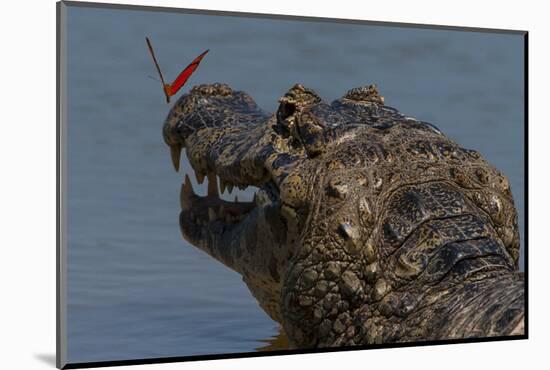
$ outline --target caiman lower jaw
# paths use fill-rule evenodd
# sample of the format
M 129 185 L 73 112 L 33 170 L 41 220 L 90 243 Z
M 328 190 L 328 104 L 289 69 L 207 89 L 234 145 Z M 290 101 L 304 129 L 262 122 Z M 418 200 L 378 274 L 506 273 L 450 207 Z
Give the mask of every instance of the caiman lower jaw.
M 180 218 L 180 227 L 184 238 L 193 245 L 219 259 L 217 251 L 224 248 L 225 244 L 229 244 L 231 239 L 238 237 L 236 226 L 246 222 L 247 217 L 255 217 L 253 210 L 258 207 L 262 207 L 266 197 L 273 197 L 267 194 L 267 189 L 260 188 L 251 201 L 239 201 L 236 196 L 234 202 L 220 199 L 217 183 L 217 177 L 212 171 L 207 176 L 208 186 L 207 196 L 202 196 L 195 194 L 189 176 L 185 174 L 185 180 L 181 187 L 180 198 L 181 211 Z M 252 220 L 249 224 L 255 224 Z
M 188 176 L 186 174 L 184 183 L 181 190 L 180 199 L 182 211 L 190 214 L 195 222 L 200 225 L 204 225 L 209 222 L 218 221 L 222 221 L 227 224 L 235 223 L 241 220 L 245 216 L 254 208 L 255 200 L 251 202 L 238 202 L 237 198 L 234 202 L 230 202 L 220 199 L 218 194 L 217 181 L 215 175 L 208 176 L 208 193 L 204 198 L 195 194 Z

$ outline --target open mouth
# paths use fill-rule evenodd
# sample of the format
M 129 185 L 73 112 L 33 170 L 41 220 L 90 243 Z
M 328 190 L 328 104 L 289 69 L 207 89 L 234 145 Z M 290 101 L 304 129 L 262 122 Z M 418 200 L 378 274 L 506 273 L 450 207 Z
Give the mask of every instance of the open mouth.
M 220 198 L 217 176 L 213 173 L 209 173 L 207 177 L 208 185 L 207 196 L 200 196 L 195 193 L 188 175 L 185 175 L 185 180 L 181 187 L 180 200 L 182 211 L 188 213 L 193 222 L 199 225 L 206 225 L 207 223 L 219 221 L 228 224 L 233 224 L 239 222 L 255 207 L 256 199 L 256 194 L 252 201 L 239 201 L 237 194 L 234 201 L 227 201 Z M 227 189 L 230 195 L 233 189 L 231 184 Z M 222 194 L 225 189 L 221 190 Z
M 235 185 L 219 177 L 213 172 L 209 171 L 206 176 L 201 176 L 195 171 L 197 183 L 201 184 L 207 181 L 207 192 L 203 197 L 195 192 L 190 178 L 187 174 L 181 187 L 180 198 L 181 211 L 180 225 L 185 238 L 192 243 L 206 242 L 205 236 L 220 235 L 235 228 L 236 225 L 241 223 L 256 209 L 271 203 L 276 197 L 277 189 L 270 181 L 259 188 L 252 186 Z M 233 200 L 225 200 L 232 197 L 235 192 Z

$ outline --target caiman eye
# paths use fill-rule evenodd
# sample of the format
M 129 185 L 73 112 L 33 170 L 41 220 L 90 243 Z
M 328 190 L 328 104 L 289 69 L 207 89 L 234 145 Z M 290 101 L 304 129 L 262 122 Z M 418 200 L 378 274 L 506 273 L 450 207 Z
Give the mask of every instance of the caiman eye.
M 383 105 L 384 103 L 384 97 L 380 95 L 375 84 L 371 85 L 355 88 L 351 89 L 342 98 L 358 102 L 372 102 L 377 103 Z
M 296 84 L 279 100 L 280 104 L 276 114 L 277 118 L 277 126 L 280 126 L 275 130 L 293 134 L 295 119 L 294 120 L 296 111 L 301 111 L 305 108 L 321 102 L 321 99 L 314 91 L 307 88 L 300 84 Z

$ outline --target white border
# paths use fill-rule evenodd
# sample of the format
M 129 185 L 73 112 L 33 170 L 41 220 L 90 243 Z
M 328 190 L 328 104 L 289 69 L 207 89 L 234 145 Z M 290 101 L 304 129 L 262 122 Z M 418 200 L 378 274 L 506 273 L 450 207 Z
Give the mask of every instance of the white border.
M 2 62 L 2 120 L 0 124 L 1 212 L 1 291 L 2 295 L 0 367 L 14 369 L 52 368 L 55 351 L 55 39 L 55 0 L 34 0 L 30 1 L 11 1 L 3 3 L 1 28 Z M 542 1 L 446 1 L 402 0 L 372 2 L 344 0 L 328 2 L 279 0 L 266 2 L 237 0 L 228 1 L 137 0 L 117 1 L 111 3 L 178 7 L 386 21 L 526 30 L 530 31 L 530 210 L 529 214 L 530 230 L 529 270 L 530 274 L 530 340 L 519 341 L 301 355 L 123 367 L 131 369 L 277 369 L 288 368 L 345 369 L 353 367 L 376 368 L 469 369 L 516 369 L 539 361 L 549 362 L 544 357 L 550 333 L 549 321 L 548 274 L 549 248 L 546 236 L 549 204 L 547 194 L 548 187 L 547 156 L 549 121 L 545 109 L 548 104 L 548 70 L 550 65 L 547 12 Z

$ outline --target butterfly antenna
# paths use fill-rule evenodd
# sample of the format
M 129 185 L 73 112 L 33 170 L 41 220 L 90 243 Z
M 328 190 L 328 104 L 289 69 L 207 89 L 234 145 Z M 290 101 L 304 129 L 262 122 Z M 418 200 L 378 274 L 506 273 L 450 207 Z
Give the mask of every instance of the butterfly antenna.
M 162 87 L 166 97 L 167 103 L 169 103 L 170 99 L 169 95 L 166 91 L 166 84 L 163 77 L 160 67 L 155 56 L 151 41 L 148 37 L 146 37 L 146 41 L 150 54 L 151 55 L 158 73 L 159 74 L 162 85 Z
M 162 83 L 159 79 L 154 77 L 150 75 L 147 75 L 147 77 L 158 82 L 161 82 Z

